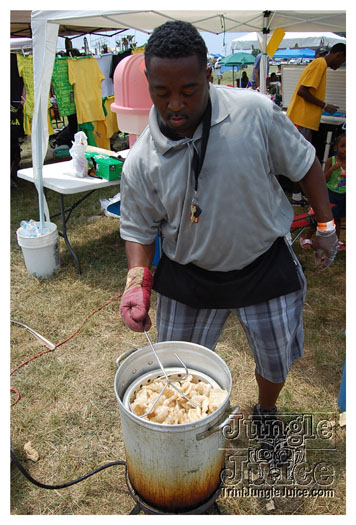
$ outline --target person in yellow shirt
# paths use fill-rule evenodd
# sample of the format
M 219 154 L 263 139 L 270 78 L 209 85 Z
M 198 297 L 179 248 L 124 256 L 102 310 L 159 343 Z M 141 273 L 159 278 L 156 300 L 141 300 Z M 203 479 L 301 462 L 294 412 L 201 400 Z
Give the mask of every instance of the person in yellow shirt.
M 327 55 L 313 60 L 304 70 L 301 75 L 293 94 L 287 111 L 287 115 L 307 140 L 312 143 L 312 134 L 313 130 L 318 131 L 322 112 L 324 110 L 333 115 L 337 111 L 338 107 L 325 101 L 327 68 L 329 67 L 334 70 L 338 69 L 346 60 L 346 45 L 342 43 L 338 43 L 333 46 Z M 299 188 L 293 187 L 293 191 L 291 203 L 295 205 L 306 205 L 307 201 L 303 198 Z

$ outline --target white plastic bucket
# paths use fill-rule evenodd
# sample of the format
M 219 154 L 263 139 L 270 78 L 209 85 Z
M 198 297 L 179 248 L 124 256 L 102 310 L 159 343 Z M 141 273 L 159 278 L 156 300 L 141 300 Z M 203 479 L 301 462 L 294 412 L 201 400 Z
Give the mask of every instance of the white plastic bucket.
M 49 231 L 46 233 L 37 237 L 29 237 L 24 235 L 24 231 L 21 226 L 17 231 L 17 237 L 18 243 L 22 250 L 27 270 L 32 275 L 43 278 L 49 277 L 54 271 L 60 269 L 60 262 L 58 240 L 58 232 L 56 224 L 49 222 L 45 222 L 44 225 Z M 39 225 L 39 222 L 35 223 Z

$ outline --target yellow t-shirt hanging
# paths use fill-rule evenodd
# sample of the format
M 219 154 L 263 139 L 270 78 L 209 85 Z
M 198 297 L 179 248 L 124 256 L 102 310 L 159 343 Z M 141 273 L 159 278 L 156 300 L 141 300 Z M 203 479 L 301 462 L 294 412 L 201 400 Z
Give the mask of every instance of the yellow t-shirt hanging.
M 142 46 L 132 49 L 132 54 L 144 53 L 145 49 L 145 46 L 147 45 L 142 45 Z
M 105 78 L 95 58 L 82 58 L 68 58 L 68 77 L 69 81 L 74 87 L 74 94 L 77 117 L 78 124 L 89 122 L 105 120 L 105 116 L 102 106 L 101 83 Z
M 310 88 L 310 93 L 320 100 L 324 101 L 325 99 L 326 88 L 327 66 L 326 59 L 322 57 L 313 60 L 304 70 L 301 75 L 293 94 L 292 98 L 288 106 L 287 115 L 295 125 L 301 126 L 313 130 L 318 130 L 322 113 L 322 109 L 318 106 L 307 101 L 297 94 L 298 88 L 302 85 Z
M 107 112 L 105 123 L 107 130 L 106 137 L 111 138 L 114 133 L 119 131 L 117 120 L 117 114 L 111 110 L 111 105 L 114 101 L 114 96 L 111 96 L 106 98 L 105 103 L 105 108 Z
M 110 138 L 107 137 L 106 132 L 107 134 L 107 129 L 105 123 L 105 121 L 94 121 L 93 123 L 94 129 L 93 133 L 94 135 L 97 147 L 105 149 L 110 150 Z
M 33 56 L 31 55 L 25 56 L 19 53 L 17 55 L 17 62 L 19 75 L 23 78 L 25 90 L 25 101 L 23 110 L 24 112 L 24 123 L 23 125 L 25 134 L 29 136 L 31 135 L 32 125 L 32 120 L 34 108 L 34 92 L 33 69 Z M 54 133 L 49 114 L 49 112 L 47 116 L 48 120 L 48 130 L 50 136 Z M 50 99 L 47 106 L 49 107 L 51 106 Z
M 111 105 L 114 101 L 114 96 L 110 96 L 103 99 L 104 106 L 106 111 L 105 121 L 97 121 L 93 122 L 94 126 L 94 134 L 97 146 L 106 149 L 110 149 L 110 139 L 115 132 L 119 131 L 117 121 L 117 114 L 111 111 Z

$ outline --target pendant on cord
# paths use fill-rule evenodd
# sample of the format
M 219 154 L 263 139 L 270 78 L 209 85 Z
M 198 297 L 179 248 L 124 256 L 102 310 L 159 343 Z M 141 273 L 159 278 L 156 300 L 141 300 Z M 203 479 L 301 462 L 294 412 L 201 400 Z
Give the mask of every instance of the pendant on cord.
M 190 209 L 190 225 L 191 227 L 193 223 L 198 223 L 199 221 L 199 216 L 201 215 L 202 211 L 198 204 L 198 203 L 195 198 L 193 198 Z

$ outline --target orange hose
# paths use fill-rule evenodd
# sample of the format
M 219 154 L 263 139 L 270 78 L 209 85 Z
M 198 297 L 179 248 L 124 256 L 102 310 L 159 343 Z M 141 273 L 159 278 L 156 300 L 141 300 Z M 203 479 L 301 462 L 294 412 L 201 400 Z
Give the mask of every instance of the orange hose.
M 80 325 L 77 330 L 68 337 L 55 345 L 55 349 L 62 345 L 74 337 L 78 333 L 89 318 L 106 306 L 112 302 L 116 300 L 122 296 L 122 293 L 118 294 L 118 295 L 107 301 L 102 305 L 95 309 L 89 314 L 87 316 Z M 55 350 L 47 349 L 42 352 L 31 357 L 18 365 L 10 371 L 10 376 L 19 369 L 27 364 L 31 361 L 41 356 Z M 12 406 L 16 404 L 19 400 L 21 396 L 19 392 L 16 388 L 10 388 L 10 392 L 11 391 L 17 394 L 17 399 L 10 405 Z

